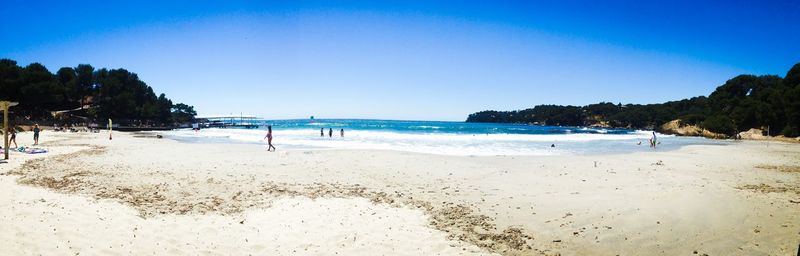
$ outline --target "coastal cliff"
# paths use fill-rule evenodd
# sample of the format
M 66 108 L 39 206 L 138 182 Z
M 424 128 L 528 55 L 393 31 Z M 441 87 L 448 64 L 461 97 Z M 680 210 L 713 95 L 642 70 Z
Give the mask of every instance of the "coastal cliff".
M 730 137 L 724 134 L 715 133 L 696 125 L 687 124 L 683 123 L 680 119 L 676 119 L 666 123 L 660 126 L 659 132 L 666 134 L 676 135 L 683 136 L 699 136 L 708 138 L 719 139 L 724 139 Z

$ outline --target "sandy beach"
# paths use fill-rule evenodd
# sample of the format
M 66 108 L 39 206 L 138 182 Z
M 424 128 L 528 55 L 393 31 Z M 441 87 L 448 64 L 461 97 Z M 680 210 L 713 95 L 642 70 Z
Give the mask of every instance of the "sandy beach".
M 0 247 L 11 255 L 73 254 L 268 255 L 652 255 L 794 255 L 800 243 L 800 144 L 744 141 L 726 145 L 687 146 L 673 151 L 644 150 L 626 154 L 569 156 L 454 156 L 373 150 L 282 150 L 267 152 L 264 145 L 240 144 L 187 143 L 132 133 L 116 133 L 110 142 L 106 133 L 72 133 L 44 132 L 40 143 L 51 152 L 33 155 L 12 152 L 10 163 L 0 164 L 0 223 L 5 231 L 0 233 Z M 18 144 L 32 145 L 30 133 L 19 133 Z

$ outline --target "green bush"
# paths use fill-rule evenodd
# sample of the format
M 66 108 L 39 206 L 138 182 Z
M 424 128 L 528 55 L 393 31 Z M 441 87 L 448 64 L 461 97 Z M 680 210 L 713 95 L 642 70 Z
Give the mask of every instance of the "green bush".
M 680 118 L 682 124 L 691 125 L 696 125 L 701 123 L 705 120 L 705 116 L 701 114 L 690 114 L 679 117 L 679 120 Z
M 733 135 L 736 131 L 736 127 L 732 119 L 726 116 L 720 115 L 712 116 L 705 119 L 702 126 L 706 129 L 712 132 L 724 134 L 729 135 Z
M 787 137 L 796 137 L 800 136 L 800 129 L 798 129 L 798 127 L 790 125 L 787 125 L 781 132 L 781 134 Z

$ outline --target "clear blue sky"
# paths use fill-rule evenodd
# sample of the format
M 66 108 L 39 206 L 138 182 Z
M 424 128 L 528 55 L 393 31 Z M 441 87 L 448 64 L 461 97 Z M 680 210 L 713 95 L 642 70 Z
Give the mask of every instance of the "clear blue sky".
M 295 118 L 359 118 L 464 120 L 469 113 L 487 109 L 508 110 L 528 108 L 538 104 L 566 104 L 581 105 L 603 101 L 630 103 L 653 103 L 704 95 L 737 74 L 781 74 L 800 61 L 800 3 L 796 1 L 533 1 L 511 2 L 489 1 L 364 1 L 296 1 L 274 2 L 250 1 L 108 1 L 1 1 L 0 58 L 11 58 L 23 65 L 38 61 L 54 72 L 61 67 L 86 63 L 99 67 L 128 69 L 175 101 L 194 105 L 200 114 L 249 113 L 272 119 Z

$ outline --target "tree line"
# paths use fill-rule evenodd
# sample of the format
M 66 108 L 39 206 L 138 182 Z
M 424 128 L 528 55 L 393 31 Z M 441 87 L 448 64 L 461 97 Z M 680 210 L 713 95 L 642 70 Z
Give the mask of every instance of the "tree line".
M 605 102 L 581 106 L 538 105 L 530 109 L 511 111 L 497 111 L 489 110 L 470 114 L 466 121 L 471 122 L 520 123 L 565 126 L 580 126 L 601 125 L 613 127 L 656 129 L 667 122 L 678 119 L 684 124 L 697 125 L 713 132 L 730 135 L 753 128 L 768 129 L 770 134 L 796 137 L 800 135 L 800 63 L 793 66 L 783 78 L 776 75 L 738 75 L 717 88 L 708 96 L 702 96 L 656 104 L 616 104 Z
M 175 104 L 162 93 L 158 96 L 152 88 L 138 78 L 136 74 L 124 69 L 97 69 L 87 64 L 81 64 L 76 67 L 62 67 L 54 74 L 40 63 L 33 63 L 23 67 L 19 66 L 16 61 L 8 59 L 0 59 L 0 100 L 16 101 L 20 104 L 11 110 L 19 117 L 24 117 L 28 120 L 51 120 L 55 118 L 54 112 L 60 111 L 91 120 L 104 120 L 111 118 L 132 124 L 165 125 L 188 122 L 196 115 L 193 107 L 182 103 Z

